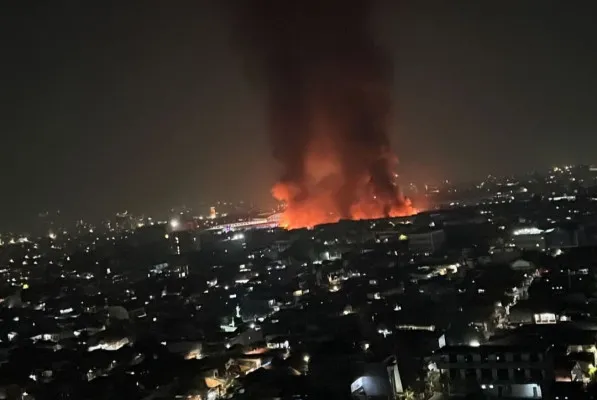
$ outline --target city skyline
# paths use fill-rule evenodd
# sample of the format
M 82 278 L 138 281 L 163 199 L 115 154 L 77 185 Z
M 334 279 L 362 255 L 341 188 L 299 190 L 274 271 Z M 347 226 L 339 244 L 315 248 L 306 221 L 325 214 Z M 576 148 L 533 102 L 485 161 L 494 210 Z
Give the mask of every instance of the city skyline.
M 268 200 L 278 169 L 265 133 L 263 92 L 254 82 L 235 42 L 231 4 L 184 8 L 158 7 L 68 5 L 10 6 L 3 26 L 11 38 L 2 72 L 10 78 L 3 95 L 2 144 L 0 151 L 4 199 L 0 219 L 8 228 L 45 209 L 59 209 L 74 216 L 87 215 L 94 219 L 123 208 L 153 210 L 203 199 L 241 198 L 263 202 Z M 430 11 L 421 6 L 397 6 L 381 1 L 374 18 L 375 36 L 391 56 L 394 65 L 392 146 L 401 161 L 398 172 L 407 180 L 470 179 L 537 168 L 555 163 L 592 163 L 596 121 L 593 114 L 597 81 L 592 72 L 597 62 L 589 47 L 592 31 L 590 12 L 567 5 L 535 7 L 539 3 L 437 7 Z
M 417 207 L 416 212 L 423 214 L 433 213 L 444 208 L 477 207 L 482 201 L 491 202 L 503 196 L 508 199 L 516 194 L 524 194 L 527 202 L 533 199 L 551 200 L 547 193 L 559 192 L 562 198 L 573 197 L 590 198 L 595 197 L 594 184 L 597 180 L 597 165 L 554 165 L 542 170 L 527 171 L 519 174 L 498 175 L 490 174 L 481 179 L 469 181 L 456 181 L 445 179 L 437 182 L 419 183 L 412 182 L 403 185 L 406 195 Z M 213 202 L 198 202 L 190 204 L 179 204 L 161 208 L 154 212 L 136 209 L 123 209 L 95 217 L 80 215 L 75 217 L 59 209 L 47 210 L 31 215 L 14 228 L 0 230 L 0 239 L 3 234 L 8 234 L 8 238 L 53 236 L 61 232 L 66 235 L 83 232 L 110 229 L 115 224 L 121 224 L 123 217 L 135 227 L 147 225 L 166 225 L 186 221 L 200 230 L 226 220 L 225 224 L 238 222 L 242 224 L 249 221 L 257 222 L 267 218 L 275 218 L 284 229 L 293 229 L 280 220 L 287 208 L 283 202 L 275 202 L 267 205 L 255 204 L 241 200 L 233 201 L 218 200 Z M 359 220 L 378 219 L 375 217 L 359 216 Z M 333 219 L 344 219 L 336 215 Z

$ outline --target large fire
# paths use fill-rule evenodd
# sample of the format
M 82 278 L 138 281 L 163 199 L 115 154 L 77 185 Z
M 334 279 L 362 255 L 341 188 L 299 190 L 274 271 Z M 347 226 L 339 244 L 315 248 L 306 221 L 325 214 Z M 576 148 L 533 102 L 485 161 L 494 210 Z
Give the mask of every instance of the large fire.
M 285 202 L 287 207 L 281 219 L 281 225 L 290 228 L 306 227 L 346 219 L 362 219 L 412 215 L 415 211 L 410 201 L 403 196 L 395 182 L 394 170 L 396 159 L 391 149 L 388 132 L 392 107 L 392 72 L 391 57 L 387 56 L 371 34 L 369 24 L 374 2 L 369 0 L 246 0 L 240 14 L 239 26 L 251 60 L 255 61 L 265 85 L 273 155 L 283 167 L 282 177 L 273 189 L 274 197 Z
M 389 210 L 384 202 L 373 196 L 361 199 L 351 207 L 349 216 L 340 214 L 333 204 L 328 194 L 324 193 L 310 197 L 304 201 L 299 202 L 293 201 L 289 194 L 293 189 L 282 183 L 275 185 L 272 191 L 277 199 L 286 203 L 287 207 L 280 217 L 280 226 L 289 229 L 293 229 L 305 227 L 312 227 L 319 224 L 332 223 L 337 222 L 341 219 L 353 219 L 353 220 L 408 216 L 418 212 L 412 205 L 409 199 L 404 198 L 401 203 L 390 206 Z
M 332 149 L 327 154 L 315 151 L 308 153 L 305 162 L 305 178 L 302 184 L 290 182 L 279 182 L 274 185 L 272 193 L 275 198 L 285 204 L 286 208 L 280 218 L 280 226 L 290 229 L 310 227 L 320 224 L 337 222 L 342 219 L 349 219 L 353 220 L 408 216 L 417 213 L 410 200 L 399 193 L 397 189 L 386 195 L 382 193 L 376 193 L 376 187 L 372 182 L 371 176 L 365 172 L 351 184 L 354 196 L 347 209 L 343 211 L 340 207 L 338 196 L 345 184 L 345 174 Z

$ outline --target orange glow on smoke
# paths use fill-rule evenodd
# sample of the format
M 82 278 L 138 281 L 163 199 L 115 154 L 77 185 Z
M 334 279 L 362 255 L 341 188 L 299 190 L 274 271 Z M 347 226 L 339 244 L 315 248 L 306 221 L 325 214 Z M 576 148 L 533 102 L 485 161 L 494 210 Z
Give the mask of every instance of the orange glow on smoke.
M 373 0 L 317 1 L 281 0 L 247 0 L 239 16 L 240 36 L 265 86 L 272 155 L 281 165 L 281 177 L 272 190 L 274 197 L 285 203 L 286 208 L 281 217 L 280 225 L 289 228 L 310 227 L 319 224 L 336 222 L 342 219 L 372 219 L 393 216 L 407 216 L 416 212 L 410 201 L 403 196 L 394 181 L 396 157 L 392 153 L 388 134 L 392 125 L 393 91 L 391 56 L 377 42 L 369 23 L 374 12 Z
M 318 143 L 312 145 L 304 161 L 306 174 L 303 184 L 302 191 L 295 183 L 277 182 L 272 189 L 272 194 L 276 199 L 285 203 L 287 207 L 280 217 L 280 226 L 289 229 L 311 227 L 321 224 L 338 222 L 342 217 L 334 196 L 345 182 L 341 164 L 336 161 L 337 157 L 333 150 L 324 143 Z M 355 220 L 408 216 L 418 213 L 409 199 L 398 194 L 395 198 L 384 198 L 373 193 L 373 185 L 369 176 L 362 176 L 357 182 L 353 182 L 357 198 L 351 202 L 348 218 Z M 388 167 L 393 163 L 389 162 Z
M 287 229 L 293 229 L 307 227 L 311 227 L 321 224 L 338 222 L 341 218 L 339 214 L 334 212 L 334 208 L 329 206 L 334 203 L 327 197 L 325 193 L 310 197 L 306 200 L 294 204 L 286 195 L 288 191 L 284 184 L 279 183 L 274 187 L 273 191 L 278 200 L 286 202 L 287 206 L 286 210 L 282 214 L 280 220 L 280 226 Z M 386 215 L 384 211 L 385 207 L 384 203 L 372 198 L 368 200 L 364 199 L 352 205 L 350 219 L 354 220 L 379 218 L 408 216 L 418 213 L 417 209 L 413 207 L 409 199 L 404 198 L 402 203 L 397 206 L 391 207 Z

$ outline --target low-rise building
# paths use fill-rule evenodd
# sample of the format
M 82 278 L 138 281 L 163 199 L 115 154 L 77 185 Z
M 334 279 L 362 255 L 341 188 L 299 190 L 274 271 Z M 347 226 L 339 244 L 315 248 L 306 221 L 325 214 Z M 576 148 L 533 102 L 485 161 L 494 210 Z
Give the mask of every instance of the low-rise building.
M 546 382 L 552 379 L 553 369 L 551 356 L 548 347 L 534 346 L 482 345 L 478 346 L 447 346 L 438 350 L 431 358 L 435 363 L 441 374 L 449 395 L 466 395 L 474 393 L 481 393 L 485 396 L 519 398 L 543 398 L 547 389 Z

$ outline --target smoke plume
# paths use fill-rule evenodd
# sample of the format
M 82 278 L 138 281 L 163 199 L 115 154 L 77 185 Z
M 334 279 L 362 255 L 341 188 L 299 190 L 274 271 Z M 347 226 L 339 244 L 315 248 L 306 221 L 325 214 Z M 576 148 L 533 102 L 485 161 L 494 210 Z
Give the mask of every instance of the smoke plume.
M 394 168 L 396 159 L 390 147 L 387 132 L 391 107 L 391 64 L 371 35 L 368 27 L 373 0 L 246 0 L 240 13 L 241 34 L 247 50 L 267 90 L 270 134 L 274 157 L 282 164 L 284 172 L 272 191 L 273 195 L 287 204 L 281 223 L 290 228 L 309 226 L 345 219 L 358 219 L 408 215 L 414 212 L 409 200 L 403 197 L 395 183 Z

